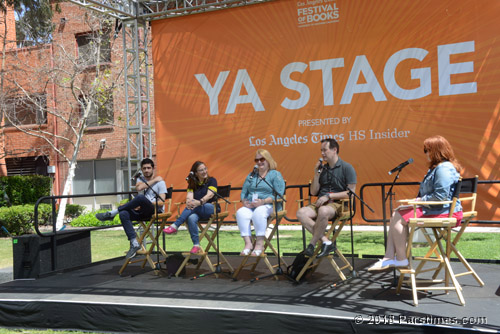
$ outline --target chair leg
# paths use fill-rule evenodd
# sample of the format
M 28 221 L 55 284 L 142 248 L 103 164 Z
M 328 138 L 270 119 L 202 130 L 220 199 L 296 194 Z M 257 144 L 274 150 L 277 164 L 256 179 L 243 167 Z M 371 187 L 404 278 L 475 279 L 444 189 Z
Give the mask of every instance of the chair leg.
M 180 266 L 175 274 L 176 277 L 179 277 L 180 274 L 184 268 L 187 264 L 190 259 L 191 255 L 189 255 L 185 257 L 183 262 L 181 264 L 181 266 Z
M 469 271 L 461 273 L 454 275 L 458 277 L 470 274 L 473 275 L 473 276 L 480 285 L 481 287 L 485 285 L 484 283 L 477 273 L 468 262 L 458 249 L 456 249 L 455 245 L 451 245 L 453 251 L 461 262 L 466 268 Z
M 411 274 L 410 272 L 411 283 L 414 306 L 418 306 L 418 298 L 417 293 L 416 280 L 414 272 L 412 272 Z
M 451 235 L 449 230 L 446 238 L 447 246 L 446 253 L 442 245 L 439 241 L 438 246 L 440 250 L 441 254 L 443 254 L 446 269 L 445 278 L 445 286 L 447 287 L 449 286 L 449 282 L 450 278 L 457 294 L 460 302 L 463 305 L 465 305 L 465 301 L 462 294 L 462 290 L 460 285 L 456 279 L 454 274 L 449 260 L 449 256 L 445 256 L 445 253 L 449 255 L 450 251 L 450 246 L 451 240 L 450 242 Z M 435 232 L 436 237 L 438 237 L 437 233 Z
M 313 264 L 313 262 L 315 258 L 315 256 L 311 256 L 313 257 L 310 257 L 302 269 L 297 276 L 295 280 L 298 282 L 299 282 L 302 277 L 305 273 Z

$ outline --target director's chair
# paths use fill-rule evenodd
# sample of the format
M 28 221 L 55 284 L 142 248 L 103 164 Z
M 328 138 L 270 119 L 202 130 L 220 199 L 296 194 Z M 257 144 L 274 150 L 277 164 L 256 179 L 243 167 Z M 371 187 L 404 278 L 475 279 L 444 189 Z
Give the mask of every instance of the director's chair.
M 220 212 L 216 212 L 218 207 L 220 207 L 219 202 L 219 198 L 215 195 L 216 201 L 212 203 L 214 204 L 214 212 L 208 220 L 202 221 L 203 220 L 198 221 L 198 226 L 201 232 L 199 236 L 200 244 L 202 240 L 207 240 L 208 244 L 202 251 L 196 254 L 193 254 L 189 252 L 183 252 L 182 255 L 186 257 L 175 274 L 177 278 L 188 263 L 192 263 L 188 261 L 195 256 L 201 257 L 197 264 L 196 269 L 197 271 L 205 260 L 206 262 L 212 272 L 214 272 L 218 279 L 218 275 L 215 271 L 214 265 L 208 256 L 209 251 L 212 249 L 217 253 L 220 258 L 220 263 L 216 263 L 215 266 L 226 264 L 230 271 L 233 272 L 234 270 L 227 259 L 220 251 L 215 241 L 218 236 L 219 232 L 224 220 L 229 214 L 228 208 L 229 206 L 228 202 L 223 203 L 224 210 Z M 230 195 L 231 185 L 217 187 L 217 194 L 228 201 Z M 208 233 L 214 223 L 215 227 L 211 235 Z M 178 205 L 179 214 L 180 216 L 180 205 Z M 180 204 L 185 204 L 185 202 L 181 202 Z
M 138 237 L 138 241 L 141 246 L 141 249 L 137 251 L 137 255 L 144 255 L 144 258 L 139 259 L 133 258 L 126 259 L 119 271 L 120 276 L 129 264 L 142 262 L 141 268 L 144 268 L 147 262 L 155 272 L 155 274 L 159 274 L 156 268 L 157 262 L 154 261 L 151 255 L 153 252 L 155 247 L 158 246 L 158 250 L 164 258 L 168 257 L 165 251 L 160 245 L 158 241 L 160 233 L 152 233 L 150 228 L 154 227 L 155 222 L 161 222 L 158 231 L 162 231 L 166 224 L 168 219 L 172 216 L 171 206 L 173 187 L 168 187 L 165 202 L 158 202 L 159 205 L 165 205 L 166 211 L 163 213 L 157 213 L 155 212 L 149 221 L 138 221 L 140 234 Z M 150 241 L 148 248 L 148 241 Z
M 457 223 L 457 219 L 452 216 L 459 196 L 462 181 L 460 177 L 453 194 L 452 201 L 424 201 L 406 200 L 400 201 L 413 206 L 415 214 L 414 218 L 410 218 L 408 223 L 409 233 L 407 245 L 406 255 L 409 261 L 408 268 L 397 268 L 400 273 L 398 284 L 396 291 L 399 295 L 403 283 L 409 284 L 412 290 L 413 302 L 415 306 L 418 306 L 418 298 L 417 291 L 442 290 L 447 291 L 455 291 L 461 304 L 465 306 L 465 301 L 462 293 L 462 289 L 451 267 L 450 260 L 450 256 L 452 249 L 451 230 Z M 413 240 L 413 236 L 417 228 L 429 228 L 432 232 L 435 240 L 433 241 L 427 236 L 428 240 L 432 246 L 428 256 L 420 257 L 412 257 Z M 440 262 L 445 270 L 444 279 L 437 279 L 434 277 L 431 279 L 420 279 L 415 276 L 424 272 L 420 266 L 415 267 L 415 262 L 420 260 Z M 443 205 L 448 203 L 450 206 L 448 217 L 442 218 L 436 218 L 416 217 L 416 210 L 418 205 Z M 432 258 L 429 256 L 436 253 L 437 250 L 439 256 Z M 429 286 L 435 284 L 445 284 L 440 287 Z M 443 247 L 442 240 L 446 243 L 446 248 Z M 404 277 L 409 274 L 409 279 Z
M 279 199 L 277 201 L 273 201 L 273 210 L 267 220 L 267 226 L 269 227 L 273 221 L 276 221 L 270 232 L 264 239 L 264 246 L 262 252 L 259 256 L 252 256 L 251 254 L 245 255 L 241 255 L 243 258 L 240 264 L 233 275 L 233 279 L 237 279 L 238 276 L 243 268 L 251 266 L 250 272 L 253 273 L 261 260 L 263 260 L 272 275 L 276 272 L 275 268 L 280 264 L 272 265 L 265 250 L 270 249 L 275 257 L 280 259 L 280 263 L 287 267 L 287 263 L 271 243 L 279 227 L 281 220 L 286 216 L 287 212 L 285 207 L 286 203 L 283 200 Z M 281 203 L 281 209 L 278 210 L 276 215 L 276 209 L 275 204 Z M 255 258 L 255 261 L 248 262 L 251 258 Z M 254 248 L 256 240 L 254 240 L 252 249 Z M 239 201 L 234 202 L 236 212 L 236 205 Z M 278 276 L 274 275 L 275 280 L 278 280 Z M 284 194 L 283 197 L 286 201 L 286 197 Z
M 477 216 L 477 211 L 475 211 L 475 207 L 477 196 L 478 175 L 473 178 L 462 179 L 459 195 L 459 199 L 463 209 L 463 217 L 460 225 L 452 229 L 453 232 L 457 232 L 450 246 L 452 251 L 457 257 L 467 270 L 467 271 L 455 274 L 455 277 L 459 277 L 472 274 L 480 286 L 484 286 L 484 283 L 476 272 L 457 248 L 457 244 L 471 220 Z M 416 274 L 430 271 L 434 271 L 433 278 L 434 280 L 443 268 L 445 262 L 441 260 L 437 267 L 423 270 L 423 266 L 429 261 L 435 261 L 440 258 L 439 256 L 431 257 L 434 252 L 435 255 L 438 244 L 425 234 L 428 243 L 431 247 L 425 256 L 422 258 L 420 263 L 416 269 Z
M 342 270 L 348 269 L 350 271 L 354 270 L 352 266 L 337 247 L 334 252 L 338 257 L 341 263 L 341 267 L 335 262 L 333 253 L 317 259 L 317 256 L 321 250 L 322 245 L 320 243 L 316 248 L 312 256 L 308 259 L 306 263 L 295 279 L 298 283 L 309 269 L 312 275 L 321 263 L 323 259 L 327 259 L 337 273 L 343 281 L 347 279 Z M 351 216 L 351 212 L 348 199 L 340 200 L 341 205 L 337 213 L 333 219 L 329 229 L 325 234 L 325 235 L 334 245 L 344 226 L 349 220 Z M 309 204 L 312 204 L 312 196 L 310 192 L 310 183 L 309 185 L 309 196 L 307 200 Z M 305 200 L 298 200 L 298 202 L 302 202 Z

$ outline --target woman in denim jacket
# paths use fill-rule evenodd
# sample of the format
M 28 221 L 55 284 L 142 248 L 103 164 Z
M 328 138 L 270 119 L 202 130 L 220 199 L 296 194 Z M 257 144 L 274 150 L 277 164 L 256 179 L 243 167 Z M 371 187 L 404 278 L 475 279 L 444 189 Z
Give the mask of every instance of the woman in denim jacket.
M 418 201 L 447 201 L 451 200 L 456 186 L 459 179 L 462 168 L 456 159 L 452 148 L 448 141 L 442 136 L 434 136 L 424 140 L 424 151 L 429 161 L 429 170 L 420 185 L 419 194 L 417 198 Z M 406 245 L 407 235 L 406 226 L 410 218 L 414 218 L 414 211 L 413 207 L 403 206 L 396 209 L 393 214 L 390 221 L 390 227 L 388 233 L 386 252 L 383 259 L 381 259 L 369 268 L 368 271 L 374 271 L 383 270 L 392 267 L 403 267 L 408 265 L 408 260 L 406 257 Z M 449 209 L 449 204 L 442 205 L 425 205 L 417 207 L 416 217 L 448 217 Z M 461 205 L 458 200 L 453 215 L 459 221 L 463 218 Z

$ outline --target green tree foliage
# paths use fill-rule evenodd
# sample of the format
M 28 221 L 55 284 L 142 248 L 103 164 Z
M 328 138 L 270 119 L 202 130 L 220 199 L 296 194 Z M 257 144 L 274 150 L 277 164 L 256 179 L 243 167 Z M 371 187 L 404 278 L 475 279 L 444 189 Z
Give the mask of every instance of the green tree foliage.
M 25 46 L 32 45 L 39 43 L 45 43 L 50 42 L 52 33 L 54 26 L 52 22 L 53 11 L 49 0 L 0 0 L 0 12 L 5 13 L 8 8 L 14 8 L 17 15 L 16 26 L 16 37 L 19 45 Z M 58 6 L 56 4 L 56 10 L 58 10 Z

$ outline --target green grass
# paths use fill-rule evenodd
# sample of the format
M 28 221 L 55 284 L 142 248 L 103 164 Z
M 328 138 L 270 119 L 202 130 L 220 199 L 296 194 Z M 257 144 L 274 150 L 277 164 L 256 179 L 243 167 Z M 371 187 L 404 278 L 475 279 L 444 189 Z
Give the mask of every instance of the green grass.
M 13 260 L 12 261 L 13 253 L 13 248 L 12 243 L 10 238 L 0 238 L 0 254 L 2 254 L 2 256 L 0 256 L 0 268 L 4 268 L 7 267 L 12 266 Z
M 500 233 L 465 233 L 459 244 L 459 249 L 466 258 L 473 259 L 485 259 L 500 260 Z M 91 232 L 92 262 L 123 256 L 128 249 L 129 244 L 123 231 L 117 230 L 100 230 Z M 366 255 L 384 255 L 383 232 L 354 232 L 355 254 Z M 296 253 L 302 251 L 302 232 L 298 230 L 280 230 L 280 247 L 282 253 Z M 166 243 L 165 248 L 167 252 L 189 251 L 192 245 L 188 231 L 182 230 L 175 235 L 165 236 Z M 220 248 L 223 253 L 240 252 L 243 247 L 243 243 L 238 231 L 222 231 L 220 235 Z M 0 238 L 0 251 L 2 255 L 0 259 L 0 268 L 12 266 L 12 246 L 10 238 Z M 340 234 L 337 244 L 340 250 L 345 254 L 351 254 L 350 233 L 348 229 Z M 427 248 L 416 248 L 413 255 L 424 255 Z M 309 240 L 310 235 L 306 233 L 306 239 Z M 207 245 L 206 240 L 201 246 Z M 276 239 L 272 242 L 276 246 Z

